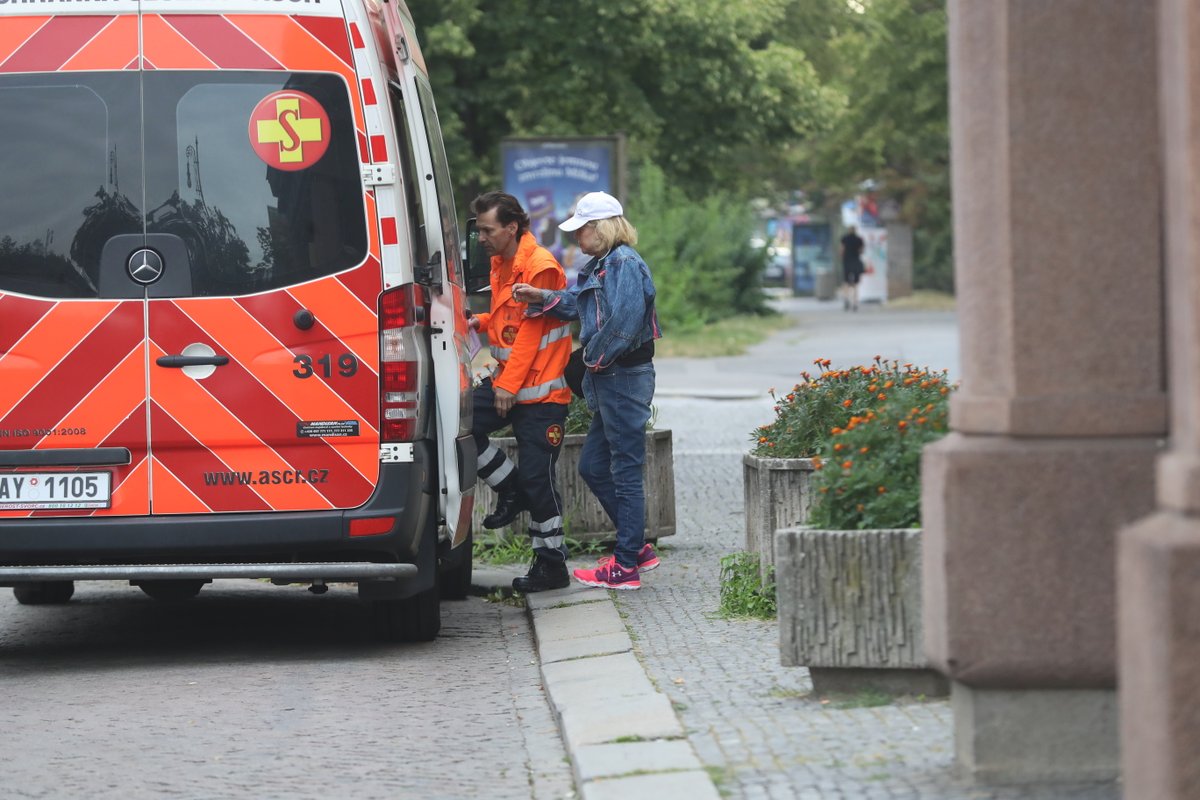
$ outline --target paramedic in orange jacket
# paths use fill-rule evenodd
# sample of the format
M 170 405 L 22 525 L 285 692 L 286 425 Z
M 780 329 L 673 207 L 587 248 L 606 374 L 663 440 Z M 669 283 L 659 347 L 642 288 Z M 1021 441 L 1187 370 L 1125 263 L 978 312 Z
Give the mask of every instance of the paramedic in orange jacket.
M 530 512 L 529 530 L 535 555 L 527 575 L 513 580 L 513 588 L 526 593 L 566 587 L 569 583 L 562 523 L 562 505 L 554 473 L 564 435 L 564 423 L 571 394 L 563 374 L 571 351 L 570 324 L 550 317 L 525 317 L 525 305 L 512 299 L 513 283 L 527 283 L 542 289 L 560 290 L 566 287 L 565 271 L 550 252 L 539 245 L 529 229 L 529 217 L 513 195 L 492 191 L 477 197 L 471 205 L 481 243 L 491 257 L 491 311 L 471 317 L 471 326 L 486 333 L 497 368 L 474 392 L 473 434 L 478 450 L 478 473 L 498 494 L 496 510 L 483 521 L 486 529 L 504 527 L 526 509 Z M 518 444 L 518 462 L 515 466 L 488 438 L 488 434 L 511 424 Z

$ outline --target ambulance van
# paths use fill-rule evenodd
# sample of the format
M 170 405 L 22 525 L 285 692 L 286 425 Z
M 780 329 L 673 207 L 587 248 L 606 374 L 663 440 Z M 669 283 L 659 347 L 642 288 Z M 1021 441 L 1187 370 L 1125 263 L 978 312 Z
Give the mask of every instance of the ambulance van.
M 429 640 L 440 630 L 439 598 L 464 596 L 470 582 L 475 456 L 470 430 L 470 380 L 463 265 L 450 179 L 431 89 L 410 13 L 400 0 L 0 0 L 0 580 L 22 604 L 67 603 L 78 580 L 125 580 L 157 599 L 187 599 L 218 578 L 268 579 L 324 592 L 328 583 L 354 583 L 387 640 Z

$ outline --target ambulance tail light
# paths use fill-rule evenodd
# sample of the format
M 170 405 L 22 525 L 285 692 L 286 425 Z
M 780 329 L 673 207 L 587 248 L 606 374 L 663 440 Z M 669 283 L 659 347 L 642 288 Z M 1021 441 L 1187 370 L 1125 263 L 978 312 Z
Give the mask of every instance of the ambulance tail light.
M 380 436 L 383 443 L 409 442 L 415 439 L 419 430 L 420 388 L 423 384 L 421 364 L 423 341 L 419 327 L 424 316 L 424 307 L 417 303 L 416 286 L 409 284 L 385 292 L 381 297 L 380 308 L 381 349 L 380 392 L 381 425 Z

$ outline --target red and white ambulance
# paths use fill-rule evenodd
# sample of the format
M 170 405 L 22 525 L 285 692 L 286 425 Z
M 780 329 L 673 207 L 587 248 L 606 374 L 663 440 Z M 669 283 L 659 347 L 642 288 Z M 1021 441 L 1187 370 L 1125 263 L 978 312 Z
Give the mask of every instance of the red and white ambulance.
M 409 11 L 400 0 L 0 0 L 0 579 L 24 603 L 66 603 L 77 580 L 125 579 L 155 598 L 189 598 L 216 577 L 270 578 L 279 583 L 356 582 L 388 639 L 430 640 L 440 628 L 439 595 L 463 596 L 470 581 L 470 522 L 475 482 L 464 284 L 455 208 L 433 97 Z

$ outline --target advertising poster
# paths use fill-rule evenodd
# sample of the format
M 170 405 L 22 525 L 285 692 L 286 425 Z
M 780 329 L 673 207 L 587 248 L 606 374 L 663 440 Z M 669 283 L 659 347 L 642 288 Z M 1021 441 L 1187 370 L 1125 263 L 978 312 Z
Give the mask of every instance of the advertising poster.
M 512 139 L 501 141 L 503 190 L 515 196 L 523 204 L 531 219 L 531 231 L 540 243 L 552 252 L 564 267 L 570 284 L 587 259 L 576 247 L 573 235 L 559 231 L 558 224 L 571 216 L 577 200 L 588 192 L 605 191 L 624 201 L 617 184 L 620 155 L 619 136 L 587 139 Z
M 864 241 L 864 249 L 863 258 L 865 270 L 859 285 L 858 296 L 859 302 L 886 302 L 888 298 L 888 287 L 887 266 L 888 262 L 887 243 L 887 233 L 874 210 L 874 203 L 866 198 L 861 197 L 844 202 L 841 211 L 842 223 L 845 228 L 855 226 L 859 235 Z

